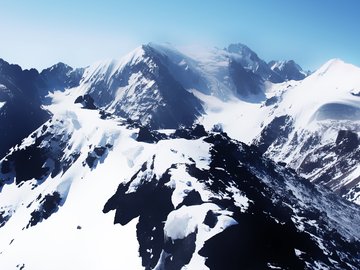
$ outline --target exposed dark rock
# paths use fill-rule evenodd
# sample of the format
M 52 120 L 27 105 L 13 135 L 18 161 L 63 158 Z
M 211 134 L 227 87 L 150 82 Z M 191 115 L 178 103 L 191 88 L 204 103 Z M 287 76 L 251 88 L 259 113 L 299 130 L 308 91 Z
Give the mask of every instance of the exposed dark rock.
M 49 173 L 49 168 L 43 166 L 47 159 L 47 154 L 45 149 L 39 148 L 35 145 L 30 145 L 24 149 L 16 151 L 10 156 L 8 158 L 9 163 L 13 164 L 14 169 L 16 176 L 16 183 L 18 184 L 22 182 L 22 181 L 26 181 L 34 178 L 40 180 Z
M 355 178 L 350 181 L 347 181 L 346 185 L 339 185 L 338 183 L 352 171 L 357 164 L 360 157 L 359 139 L 357 134 L 349 130 L 340 130 L 335 142 L 331 142 L 324 145 L 319 146 L 320 142 L 319 140 L 309 141 L 310 139 L 303 144 L 304 152 L 312 148 L 303 159 L 298 169 L 299 172 L 305 175 L 311 175 L 311 181 L 317 184 L 323 185 L 342 195 L 344 195 L 360 182 L 360 178 Z M 329 164 L 333 164 L 333 166 L 329 166 Z M 320 171 L 319 168 L 323 168 Z
M 184 88 L 176 78 L 171 69 L 166 63 L 168 58 L 149 45 L 142 46 L 143 54 L 143 59 L 134 63 L 129 63 L 109 77 L 105 73 L 105 77 L 95 78 L 94 82 L 89 81 L 90 84 L 88 93 L 93 97 L 97 106 L 105 109 L 111 105 L 115 115 L 141 123 L 143 125 L 149 125 L 152 129 L 169 128 L 177 128 L 181 125 L 189 126 L 193 124 L 197 118 L 203 113 L 203 108 L 200 100 Z M 141 80 L 134 83 L 130 92 L 130 79 L 133 74 L 139 74 Z M 113 104 L 119 87 L 123 89 L 122 97 Z M 140 81 L 144 80 L 152 83 L 148 85 L 145 85 Z
M 139 251 L 142 258 L 142 265 L 147 269 L 153 269 L 159 259 L 165 243 L 163 230 L 165 221 L 169 213 L 174 209 L 171 200 L 172 190 L 163 184 L 169 181 L 170 174 L 166 173 L 159 179 L 156 179 L 155 176 L 150 179 L 143 178 L 140 185 L 137 188 L 136 192 L 127 192 L 130 186 L 139 173 L 147 169 L 146 164 L 144 164 L 143 168 L 137 172 L 127 184 L 120 184 L 117 191 L 108 201 L 104 207 L 104 214 L 112 210 L 116 210 L 115 215 L 114 223 L 126 224 L 134 218 L 139 216 L 139 221 L 137 225 L 137 235 L 140 246 Z
M 209 172 L 198 173 L 194 174 L 194 170 L 188 170 L 192 175 L 205 183 L 211 190 L 222 193 L 226 191 L 229 184 L 237 187 L 255 204 L 250 204 L 246 213 L 235 212 L 234 217 L 239 225 L 231 227 L 208 241 L 200 253 L 207 258 L 206 264 L 212 269 L 224 269 L 224 264 L 219 263 L 226 261 L 225 269 L 238 269 L 240 265 L 245 269 L 266 269 L 270 267 L 266 264 L 277 265 L 284 269 L 302 269 L 303 261 L 319 260 L 328 265 L 332 265 L 327 256 L 312 238 L 306 233 L 297 231 L 290 217 L 294 214 L 287 205 L 297 204 L 297 200 L 291 195 L 282 194 L 286 189 L 284 177 L 291 178 L 295 176 L 290 170 L 287 176 L 281 176 L 276 172 L 277 168 L 274 163 L 269 163 L 261 157 L 259 152 L 253 152 L 243 144 L 239 147 L 221 134 L 205 139 L 215 145 L 211 151 L 212 159 Z M 339 249 L 349 254 L 345 256 L 359 256 L 358 251 L 353 250 L 355 246 L 360 246 L 359 242 L 351 244 L 342 238 L 338 233 L 328 229 L 326 214 L 313 208 L 303 210 L 302 217 L 308 220 L 319 220 L 316 228 L 305 226 L 305 230 L 316 235 L 321 229 L 323 237 L 338 242 L 327 242 L 327 249 L 337 249 L 339 245 L 348 247 Z M 247 166 L 263 171 L 278 182 L 275 186 L 267 186 L 250 171 Z M 296 184 L 307 189 L 310 197 L 313 192 L 315 197 L 320 195 L 310 184 L 298 179 Z M 230 200 L 222 200 L 216 203 L 234 211 L 233 204 Z M 334 252 L 333 260 L 341 263 L 340 269 L 344 268 L 351 269 L 346 263 L 342 263 Z M 275 204 L 268 199 L 281 195 L 282 204 Z M 301 259 L 295 256 L 294 248 L 306 253 Z M 220 246 L 228 247 L 233 246 L 230 250 L 225 248 L 218 252 Z M 228 173 L 217 169 L 221 165 Z M 240 239 L 244 239 L 246 243 L 242 246 Z M 330 204 L 334 199 L 328 198 Z M 214 181 L 207 181 L 210 177 Z M 245 235 L 236 235 L 238 232 Z M 275 195 L 271 190 L 276 190 Z M 239 165 L 240 160 L 243 165 Z M 253 260 L 249 258 L 257 258 Z
M 107 112 L 104 110 L 99 110 L 100 118 L 103 119 L 107 119 L 112 118 L 113 115 L 111 113 Z
M 360 262 L 359 250 L 360 244 L 358 240 L 350 241 L 333 228 L 341 229 L 340 225 L 334 225 L 333 220 L 328 217 L 330 204 L 347 204 L 336 196 L 330 196 L 303 179 L 297 177 L 295 173 L 264 158 L 255 146 L 249 147 L 244 144 L 231 140 L 225 133 L 217 133 L 205 137 L 204 141 L 211 144 L 210 152 L 211 158 L 208 169 L 198 169 L 195 163 L 190 161 L 186 166 L 189 174 L 203 184 L 206 190 L 212 192 L 214 196 L 203 202 L 198 191 L 190 191 L 181 204 L 175 209 L 171 203 L 172 187 L 166 184 L 171 181 L 171 170 L 177 168 L 178 164 L 173 164 L 159 179 L 152 173 L 154 169 L 153 164 L 145 163 L 129 182 L 120 184 L 116 193 L 109 199 L 104 208 L 105 213 L 115 209 L 115 223 L 126 224 L 138 216 L 137 233 L 143 265 L 147 270 L 161 264 L 162 269 L 180 269 L 190 261 L 198 231 L 193 232 L 183 239 L 164 238 L 164 224 L 169 214 L 185 205 L 189 207 L 207 203 L 216 204 L 220 209 L 228 211 L 237 224 L 233 225 L 206 241 L 199 254 L 205 257 L 206 265 L 211 269 L 269 269 L 276 267 L 283 269 L 303 269 L 316 262 L 333 269 L 352 269 Z M 208 211 L 203 222 L 211 229 L 217 225 L 219 212 Z M 236 203 L 234 193 L 240 194 L 248 199 L 247 207 L 243 208 Z M 307 205 L 294 195 L 293 188 L 316 203 Z M 183 130 L 183 136 L 191 138 L 190 131 Z M 317 239 L 323 239 L 320 246 Z M 298 229 L 301 221 L 302 230 Z M 350 216 L 356 214 L 347 208 L 351 212 Z M 154 155 L 152 163 L 157 159 Z
M 16 183 L 19 184 L 24 181 L 34 179 L 40 182 L 47 178 L 50 174 L 53 178 L 61 172 L 65 172 L 77 159 L 79 157 L 79 153 L 74 153 L 61 162 L 61 158 L 64 156 L 64 152 L 67 147 L 68 134 L 53 134 L 51 128 L 45 131 L 42 135 L 38 135 L 33 144 L 16 150 L 6 157 L 1 164 L 1 172 L 4 176 L 4 179 L 10 183 L 16 178 Z
M 63 90 L 68 88 L 72 88 L 78 86 L 82 77 L 84 70 L 83 68 L 74 69 L 66 64 L 60 62 L 56 64 L 49 68 L 43 70 L 40 74 L 41 78 L 45 81 L 45 87 L 46 91 Z
M 229 69 L 230 73 L 236 87 L 237 93 L 240 98 L 244 98 L 246 99 L 253 96 L 258 96 L 261 100 L 265 98 L 263 87 L 264 80 L 261 76 L 254 73 L 250 70 L 245 69 L 241 64 L 236 61 L 230 61 L 229 65 Z
M 89 152 L 87 157 L 83 163 L 83 165 L 84 167 L 86 163 L 89 167 L 89 168 L 94 169 L 99 161 L 102 162 L 104 161 L 108 154 L 108 150 L 112 148 L 112 146 L 111 144 L 107 144 L 104 146 L 97 146 L 93 148 L 93 150 Z
M 11 214 L 7 212 L 3 211 L 0 210 L 0 228 L 4 226 L 9 219 L 11 218 Z
M 73 152 L 75 153 L 71 153 L 69 157 L 64 160 L 61 165 L 63 165 L 58 167 L 54 167 L 58 169 L 56 170 L 54 170 L 51 176 L 51 177 L 55 177 L 61 170 L 61 167 L 64 174 L 76 160 L 80 157 L 80 153 L 78 152 Z
M 151 130 L 149 126 L 142 126 L 139 128 L 139 132 L 137 137 L 136 140 L 140 142 L 152 143 L 156 143 L 160 140 L 167 138 L 167 136 L 166 135 L 153 130 Z
M 200 251 L 199 254 L 206 258 L 206 265 L 211 269 L 227 269 L 231 270 L 240 269 L 270 269 L 269 264 L 280 269 L 304 269 L 306 264 L 295 255 L 294 246 L 300 250 L 311 247 L 317 253 L 321 256 L 321 250 L 313 243 L 308 235 L 304 233 L 298 233 L 293 225 L 287 224 L 278 226 L 275 222 L 263 217 L 253 215 L 251 216 L 245 216 L 240 220 L 239 224 L 228 228 L 221 233 L 208 240 Z M 233 247 L 231 248 L 218 248 L 220 247 Z
M 164 269 L 168 269 L 179 270 L 183 269 L 183 266 L 189 263 L 192 257 L 196 247 L 195 243 L 196 237 L 197 232 L 195 232 L 190 234 L 183 239 L 169 240 L 165 242 L 164 249 L 165 254 L 169 254 L 164 258 Z
M 208 134 L 205 130 L 204 126 L 203 126 L 199 124 L 193 125 L 195 126 L 184 128 L 186 127 L 179 128 L 172 134 L 170 136 L 171 138 L 175 138 L 194 139 L 198 139 L 202 137 L 207 136 Z
M 11 147 L 21 142 L 21 140 L 27 136 L 50 118 L 50 114 L 48 112 L 41 108 L 41 89 L 45 86 L 39 74 L 35 69 L 27 70 L 22 70 L 20 66 L 16 65 L 11 65 L 0 58 L 0 83 L 5 87 L 5 91 L 1 91 L 1 100 L 6 102 L 4 106 L 0 108 L 0 142 L 0 160 Z
M 263 104 L 266 106 L 271 106 L 276 104 L 279 100 L 280 99 L 276 96 L 273 96 L 273 97 L 266 99 L 265 103 Z
M 258 148 L 260 152 L 265 153 L 269 146 L 273 144 L 282 144 L 288 137 L 293 128 L 292 121 L 291 117 L 287 115 L 284 115 L 279 117 L 275 117 L 261 132 L 259 136 L 254 143 Z
M 97 159 L 98 158 L 91 153 L 88 153 L 88 155 L 86 159 L 85 160 L 86 163 L 91 169 L 94 168 L 95 162 Z
M 95 154 L 99 157 L 103 156 L 106 152 L 107 148 L 102 146 L 97 146 L 99 147 L 95 147 L 94 150 Z
M 17 270 L 18 269 L 21 270 L 25 269 L 25 264 L 20 264 L 16 265 Z
M 203 125 L 197 124 L 193 127 L 192 133 L 191 131 L 192 136 L 199 138 L 203 137 L 208 135 L 208 134 L 205 129 Z
M 223 132 L 223 128 L 221 124 L 216 124 L 212 127 L 211 131 L 217 133 L 221 133 Z
M 1 173 L 4 174 L 10 173 L 11 169 L 10 166 L 10 162 L 6 159 L 4 159 L 1 164 Z
M 187 195 L 182 202 L 176 207 L 179 208 L 184 205 L 187 206 L 195 205 L 199 205 L 203 203 L 203 202 L 199 193 L 195 190 L 191 190 L 191 191 L 187 193 Z
M 218 220 L 216 214 L 211 210 L 209 210 L 206 215 L 203 223 L 206 225 L 207 225 L 211 228 L 214 228 L 216 225 Z
M 230 63 L 235 62 L 245 70 L 248 71 L 249 77 L 244 76 L 243 78 L 246 84 L 249 86 L 253 83 L 249 84 L 248 85 L 249 79 L 257 77 L 261 79 L 261 81 L 265 81 L 267 80 L 276 83 L 282 82 L 285 80 L 281 76 L 272 70 L 271 69 L 266 62 L 259 58 L 259 56 L 247 46 L 243 44 L 240 43 L 236 44 L 232 44 L 228 46 L 225 50 L 231 53 L 236 55 L 234 56 L 230 55 Z
M 84 109 L 96 110 L 97 108 L 98 107 L 94 104 L 94 100 L 89 94 L 85 94 L 85 95 L 77 97 L 74 103 L 81 103 Z
M 351 94 L 354 96 L 360 97 L 360 91 L 355 92 L 357 91 L 351 91 Z
M 338 145 L 339 153 L 347 153 L 352 151 L 358 147 L 359 145 L 359 139 L 357 134 L 349 130 L 340 130 L 336 139 L 336 144 Z
M 294 80 L 298 80 L 296 81 L 302 80 L 306 77 L 309 72 L 304 72 L 301 67 L 292 60 L 288 60 L 290 61 L 281 61 L 283 62 L 279 64 L 281 65 L 275 65 L 278 63 L 275 61 L 270 61 L 268 64 L 270 68 L 284 80 L 282 81 Z
M 58 210 L 61 202 L 62 201 L 61 197 L 59 193 L 55 191 L 54 193 L 45 195 L 45 196 L 40 202 L 40 208 L 32 212 L 30 221 L 27 227 L 34 226 L 38 223 L 45 219 L 49 218 L 52 214 Z

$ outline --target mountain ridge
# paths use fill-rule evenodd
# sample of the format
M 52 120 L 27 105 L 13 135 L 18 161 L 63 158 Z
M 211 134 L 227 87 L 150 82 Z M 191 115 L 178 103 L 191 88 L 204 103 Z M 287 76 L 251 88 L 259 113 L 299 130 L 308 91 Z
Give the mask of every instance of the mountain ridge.
M 0 267 L 7 269 L 22 268 L 35 270 L 44 268 L 61 269 L 77 268 L 100 269 L 237 269 L 241 268 L 280 269 L 356 269 L 360 262 L 360 233 L 359 229 L 360 213 L 359 200 L 359 147 L 360 122 L 357 116 L 360 69 L 337 60 L 330 61 L 317 71 L 300 80 L 288 79 L 289 69 L 283 68 L 287 62 L 301 72 L 292 61 L 268 64 L 245 45 L 233 45 L 230 50 L 213 49 L 194 56 L 166 45 L 149 44 L 139 47 L 120 59 L 100 62 L 83 69 L 74 69 L 61 62 L 43 71 L 31 73 L 39 84 L 32 90 L 39 109 L 47 113 L 47 118 L 42 120 L 27 133 L 22 133 L 19 140 L 0 159 Z M 5 84 L 0 93 L 7 99 L 12 92 Z M 4 99 L 4 105 L 0 105 L 0 116 L 9 101 Z M 30 112 L 25 107 L 24 116 Z

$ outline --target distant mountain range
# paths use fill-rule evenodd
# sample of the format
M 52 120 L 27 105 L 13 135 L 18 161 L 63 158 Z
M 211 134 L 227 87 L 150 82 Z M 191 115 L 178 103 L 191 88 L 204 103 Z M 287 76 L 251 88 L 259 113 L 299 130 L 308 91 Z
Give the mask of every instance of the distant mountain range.
M 232 44 L 222 50 L 216 48 L 199 52 L 182 52 L 169 45 L 151 43 L 139 47 L 120 59 L 95 63 L 85 68 L 73 68 L 61 62 L 42 71 L 25 70 L 0 59 L 0 269 L 301 269 L 357 269 L 360 264 L 360 203 L 360 68 L 336 59 L 331 60 L 314 72 L 305 71 L 292 60 L 266 62 L 244 44 Z

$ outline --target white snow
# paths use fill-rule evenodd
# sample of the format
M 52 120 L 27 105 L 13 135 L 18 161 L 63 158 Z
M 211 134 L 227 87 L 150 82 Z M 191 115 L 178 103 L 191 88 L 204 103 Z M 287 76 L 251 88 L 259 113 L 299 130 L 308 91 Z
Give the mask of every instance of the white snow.
M 0 199 L 0 208 L 13 215 L 0 231 L 0 269 L 13 269 L 24 262 L 26 269 L 70 269 L 74 268 L 101 269 L 141 269 L 141 260 L 138 252 L 139 246 L 136 236 L 136 219 L 125 226 L 113 226 L 114 213 L 104 214 L 102 210 L 106 202 L 114 193 L 121 182 L 130 179 L 146 160 L 150 162 L 155 152 L 154 172 L 159 178 L 173 164 L 179 164 L 177 168 L 170 171 L 172 179 L 169 185 L 174 185 L 173 204 L 178 205 L 186 195 L 180 192 L 187 185 L 189 190 L 194 189 L 200 192 L 202 198 L 205 202 L 211 195 L 198 181 L 187 174 L 184 164 L 194 162 L 199 169 L 207 169 L 210 157 L 209 145 L 200 139 L 189 141 L 184 139 L 164 140 L 156 144 L 139 143 L 134 140 L 134 133 L 138 130 L 129 130 L 119 124 L 122 119 L 101 120 L 97 111 L 82 109 L 80 104 L 74 104 L 74 100 L 82 90 L 81 87 L 52 93 L 48 96 L 53 100 L 52 105 L 45 107 L 54 115 L 52 123 L 45 123 L 48 127 L 52 125 L 53 132 L 63 135 L 69 145 L 64 158 L 75 152 L 81 153 L 80 157 L 64 174 L 60 174 L 53 178 L 49 177 L 43 184 L 34 187 L 35 180 L 28 181 L 19 187 L 14 184 L 4 185 Z M 181 210 L 172 215 L 180 215 L 184 221 L 190 219 L 185 232 L 168 229 L 171 237 L 180 237 L 191 232 L 196 228 L 205 228 L 205 232 L 199 234 L 197 241 L 204 241 L 235 222 L 230 216 L 232 214 L 220 210 L 213 205 L 207 204 L 202 207 L 189 208 L 191 216 L 182 215 Z M 55 214 L 33 227 L 26 229 L 32 212 L 39 207 L 40 201 L 35 200 L 39 194 L 51 194 L 55 191 L 59 192 L 65 201 Z M 107 144 L 114 146 L 109 150 L 105 163 L 100 160 L 95 171 L 83 165 L 88 153 L 96 146 L 103 146 Z M 216 210 L 220 215 L 217 227 L 208 232 L 207 226 L 202 223 L 208 209 Z M 35 139 L 28 136 L 18 148 L 22 148 L 33 143 Z M 192 262 L 199 261 L 204 262 L 204 258 L 195 256 Z M 172 228 L 171 216 L 169 216 L 167 228 Z M 34 132 L 39 136 L 42 131 L 41 127 Z M 133 188 L 136 188 L 136 180 L 133 180 Z
M 201 205 L 183 206 L 169 214 L 164 227 L 165 236 L 170 238 L 171 240 L 182 239 L 197 230 L 196 241 L 196 248 L 190 261 L 183 269 L 208 269 L 205 265 L 205 258 L 200 256 L 198 253 L 203 246 L 206 240 L 219 233 L 228 227 L 238 223 L 231 217 L 231 213 L 220 209 L 217 205 L 210 203 L 205 203 Z M 214 213 L 218 214 L 218 221 L 215 227 L 212 229 L 203 223 L 206 215 L 209 210 L 213 211 Z
M 286 63 L 286 62 L 287 61 L 282 60 L 278 61 L 274 62 L 274 63 L 270 68 L 273 70 L 277 68 L 280 70 L 282 70 L 284 67 Z
M 113 269 L 141 269 L 141 260 L 138 253 L 138 243 L 136 237 L 136 219 L 125 226 L 113 226 L 113 214 L 104 214 L 102 210 L 106 202 L 115 192 L 120 182 L 131 177 L 134 169 L 140 166 L 149 156 L 141 157 L 141 151 L 137 150 L 133 151 L 137 144 L 131 137 L 132 131 L 119 126 L 115 120 L 101 120 L 96 111 L 84 110 L 74 103 L 68 92 L 55 92 L 53 97 L 56 102 L 47 108 L 54 114 L 54 119 L 62 119 L 71 136 L 69 141 L 72 146 L 66 155 L 78 150 L 82 153 L 79 158 L 64 175 L 58 175 L 54 179 L 50 178 L 34 189 L 31 180 L 18 187 L 14 184 L 4 186 L 0 199 L 0 206 L 8 205 L 14 209 L 12 217 L 0 231 L 0 269 L 14 269 L 17 264 L 24 263 L 27 269 Z M 57 213 L 33 227 L 23 230 L 30 220 L 30 213 L 38 207 L 39 202 L 34 200 L 40 194 L 50 194 L 56 189 L 66 201 L 60 208 Z M 106 162 L 98 164 L 96 170 L 91 170 L 82 164 L 86 157 L 91 145 L 103 145 L 107 143 L 113 144 L 113 149 L 109 151 Z M 126 157 L 123 153 L 133 152 L 133 157 Z M 53 128 L 61 128 L 59 121 Z M 128 166 L 130 158 L 133 166 Z M 8 244 L 14 239 L 11 245 Z M 32 202 L 31 207 L 27 207 Z
M 179 209 L 171 212 L 168 217 L 165 224 L 164 231 L 166 236 L 174 240 L 178 239 L 182 239 L 192 233 L 196 230 L 198 224 L 202 222 L 202 220 L 198 220 L 203 218 L 208 210 L 202 206 L 183 206 Z
M 225 102 L 215 97 L 202 94 L 198 92 L 192 92 L 198 97 L 205 102 L 205 106 L 206 114 L 202 116 L 199 122 L 204 125 L 205 129 L 210 130 L 214 127 L 214 125 L 220 124 L 224 131 L 227 132 L 230 137 L 249 144 L 255 137 L 255 136 L 261 132 L 262 123 L 264 119 L 264 109 L 259 106 L 259 104 L 253 103 L 249 103 L 233 98 Z
M 260 132 L 264 126 L 271 122 L 274 117 L 287 114 L 294 118 L 295 131 L 318 128 L 313 125 L 317 111 L 324 105 L 334 103 L 342 104 L 358 108 L 360 107 L 360 99 L 350 93 L 350 89 L 360 89 L 360 68 L 345 63 L 339 60 L 332 60 L 302 81 L 289 81 L 284 83 L 276 84 L 267 83 L 266 96 L 269 98 L 274 96 L 278 96 L 279 102 L 274 106 L 265 106 L 261 103 L 250 103 L 228 96 L 229 100 L 224 102 L 215 97 L 202 94 L 194 90 L 192 92 L 205 103 L 205 107 L 206 113 L 200 121 L 209 129 L 215 124 L 220 124 L 230 137 L 237 139 L 246 143 L 250 143 Z
M 360 82 L 359 77 L 360 73 L 360 69 L 354 66 L 345 63 L 339 60 L 331 60 L 314 73 L 305 79 L 300 84 L 284 93 L 283 101 L 279 107 L 278 111 L 292 115 L 296 120 L 296 127 L 306 127 L 312 119 L 316 112 L 322 105 L 332 103 L 340 103 L 355 106 L 359 106 L 359 101 L 356 97 L 349 95 L 349 89 L 360 86 Z
M 185 139 L 175 139 L 171 140 L 163 140 L 158 143 L 157 146 L 158 151 L 155 152 L 159 153 L 156 155 L 154 171 L 159 178 L 172 164 L 181 163 L 189 163 L 190 157 L 195 161 L 196 165 L 199 169 L 204 169 L 208 168 L 208 164 L 210 159 L 209 144 L 205 143 L 202 139 L 189 141 Z
M 249 206 L 249 203 L 252 202 L 233 185 L 227 188 L 227 192 L 228 191 L 232 193 L 232 196 L 235 202 L 234 204 L 238 207 L 240 208 L 241 212 L 245 213 Z
M 268 263 L 267 266 L 271 269 L 283 269 L 281 267 L 274 265 L 270 263 Z
M 305 253 L 297 249 L 294 249 L 295 251 L 296 256 L 300 257 L 303 253 L 304 254 Z
M 120 183 L 129 179 L 147 161 L 149 165 L 154 159 L 154 173 L 159 179 L 172 164 L 178 165 L 169 171 L 172 179 L 166 184 L 174 188 L 172 203 L 176 208 L 191 189 L 199 192 L 204 204 L 180 207 L 169 214 L 165 223 L 165 236 L 173 240 L 182 239 L 197 230 L 196 249 L 190 262 L 184 269 L 205 269 L 205 258 L 197 254 L 206 240 L 236 223 L 230 213 L 207 201 L 213 194 L 187 173 L 185 164 L 195 163 L 198 169 L 208 169 L 210 160 L 209 145 L 201 139 L 195 140 L 176 139 L 163 140 L 156 144 L 136 143 L 133 135 L 138 130 L 130 130 L 118 124 L 122 119 L 100 119 L 97 111 L 81 109 L 79 104 L 73 104 L 76 97 L 87 92 L 92 84 L 104 79 L 111 86 L 113 77 L 127 66 L 144 60 L 144 48 L 140 47 L 121 59 L 97 63 L 86 69 L 80 86 L 63 92 L 56 91 L 48 96 L 53 100 L 52 105 L 45 107 L 54 115 L 53 128 L 58 134 L 65 134 L 70 147 L 66 151 L 64 159 L 75 152 L 82 153 L 77 161 L 63 174 L 48 178 L 43 184 L 36 186 L 35 179 L 18 186 L 14 183 L 7 184 L 3 187 L 0 198 L 0 210 L 12 215 L 11 219 L 0 230 L 0 269 L 14 269 L 19 264 L 25 264 L 25 269 L 35 270 L 52 269 L 142 269 L 141 260 L 138 253 L 139 245 L 136 238 L 136 218 L 125 226 L 113 225 L 114 213 L 102 214 L 103 206 L 114 193 Z M 314 118 L 320 107 L 333 102 L 360 108 L 360 100 L 356 95 L 360 88 L 360 69 L 339 60 L 332 60 L 301 82 L 290 81 L 282 84 L 266 84 L 266 97 L 279 97 L 276 106 L 266 106 L 262 103 L 251 103 L 239 100 L 232 95 L 233 87 L 227 70 L 229 53 L 218 48 L 187 56 L 172 51 L 170 59 L 186 69 L 191 69 L 205 80 L 209 93 L 192 88 L 188 90 L 204 102 L 206 112 L 199 120 L 207 130 L 218 124 L 233 138 L 249 144 L 273 118 L 288 113 L 295 119 L 295 130 L 304 135 L 320 131 L 331 122 L 321 121 Z M 36 199 L 39 194 L 49 194 L 58 190 L 65 202 L 54 215 L 33 227 L 25 229 L 33 211 L 39 207 L 40 201 Z M 127 87 L 118 87 L 114 93 L 115 101 L 109 108 L 115 110 L 116 102 L 126 95 L 130 102 L 135 100 L 136 87 L 156 93 L 154 81 L 144 79 L 141 73 L 131 74 Z M 83 165 L 88 153 L 96 146 L 101 146 L 112 144 L 104 163 L 101 159 L 94 171 Z M 241 211 L 245 213 L 251 201 L 233 186 L 228 189 Z M 217 214 L 218 222 L 213 229 L 203 223 L 206 213 L 210 210 Z M 321 142 L 326 143 L 335 139 L 336 129 L 327 127 L 322 133 Z M 302 205 L 307 203 L 304 195 L 294 186 L 288 185 Z M 358 166 L 346 177 L 344 183 L 360 176 L 360 167 Z M 35 139 L 28 136 L 18 148 L 22 148 L 33 143 Z M 281 160 L 281 154 L 288 152 L 290 146 L 286 144 L 274 160 Z M 141 179 L 134 179 L 128 192 L 135 191 Z M 155 46 L 158 50 L 168 54 L 171 48 Z M 294 159 L 298 153 L 294 150 L 288 158 Z M 301 224 L 301 218 L 295 217 L 293 222 Z M 131 108 L 141 116 L 135 105 Z M 160 130 L 168 135 L 172 130 Z M 41 134 L 41 127 L 33 133 Z M 297 256 L 301 256 L 301 251 L 295 250 Z M 0 102 L 1 108 L 6 102 Z
M 357 204 L 360 205 L 360 192 L 358 191 L 357 192 L 354 192 L 355 194 L 354 193 L 351 199 L 352 201 L 353 202 Z M 360 188 L 360 184 L 358 184 L 353 188 L 357 188 L 355 189 L 359 190 Z M 351 189 L 350 191 L 352 191 Z
M 183 164 L 179 164 L 176 169 L 171 169 L 170 172 L 171 176 L 171 181 L 167 185 L 172 187 L 174 190 L 172 196 L 172 202 L 175 208 L 181 203 L 182 203 L 184 199 L 190 191 L 195 190 L 200 194 L 202 201 L 208 201 L 213 194 L 207 190 L 205 186 L 199 182 L 196 178 L 190 176 L 186 171 L 186 166 Z
M 117 60 L 110 60 L 100 61 L 92 65 L 85 70 L 82 80 L 84 82 L 91 82 L 95 78 L 101 77 L 105 77 L 108 82 L 115 73 L 121 70 L 127 65 L 133 65 L 137 63 L 143 59 L 144 53 L 142 46 L 140 46 L 128 54 L 121 58 Z

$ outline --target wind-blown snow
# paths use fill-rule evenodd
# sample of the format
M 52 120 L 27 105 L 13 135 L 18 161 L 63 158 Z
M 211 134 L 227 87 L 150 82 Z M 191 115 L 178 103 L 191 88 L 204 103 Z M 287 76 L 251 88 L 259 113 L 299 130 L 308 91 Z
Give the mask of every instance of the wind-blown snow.
M 236 99 L 232 99 L 227 102 L 223 102 L 216 98 L 198 93 L 193 91 L 195 95 L 205 102 L 206 113 L 201 121 L 207 128 L 211 128 L 215 124 L 221 124 L 224 130 L 232 137 L 244 142 L 249 143 L 261 130 L 263 126 L 267 124 L 276 116 L 280 116 L 286 114 L 294 118 L 295 122 L 295 130 L 307 128 L 315 118 L 317 111 L 324 105 L 333 103 L 346 105 L 357 108 L 360 107 L 360 98 L 354 95 L 354 89 L 360 89 L 360 68 L 345 63 L 337 59 L 330 61 L 302 81 L 290 81 L 278 84 L 268 84 L 266 94 L 268 98 L 277 97 L 279 101 L 273 106 L 264 106 L 264 104 L 253 103 L 249 103 Z
M 91 79 L 100 76 L 106 76 L 107 79 L 110 79 L 115 73 L 123 69 L 127 65 L 133 65 L 143 59 L 144 53 L 142 46 L 140 46 L 128 54 L 118 60 L 111 60 L 101 61 L 92 65 L 86 69 L 82 80 L 85 82 L 91 81 Z
M 339 103 L 358 107 L 360 102 L 357 97 L 350 95 L 349 91 L 351 89 L 360 87 L 360 82 L 359 78 L 360 74 L 360 69 L 352 65 L 345 63 L 337 59 L 335 59 L 328 62 L 318 70 L 303 81 L 297 86 L 290 90 L 286 91 L 283 97 L 283 101 L 279 107 L 278 111 L 282 111 L 295 117 L 296 121 L 296 126 L 300 127 L 304 127 L 309 123 L 316 112 L 322 105 L 332 103 Z

